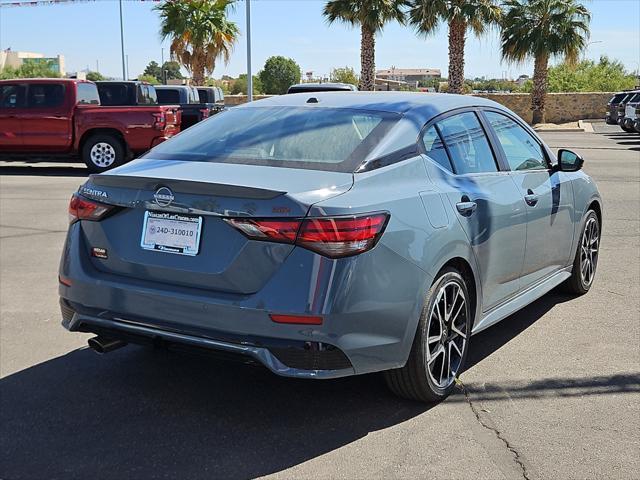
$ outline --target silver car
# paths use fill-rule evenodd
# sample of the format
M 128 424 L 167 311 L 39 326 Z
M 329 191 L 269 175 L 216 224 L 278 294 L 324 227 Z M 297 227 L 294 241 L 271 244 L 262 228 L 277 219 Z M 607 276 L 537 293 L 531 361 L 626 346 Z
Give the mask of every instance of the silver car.
M 262 364 L 279 376 L 321 379 L 383 371 L 391 390 L 402 396 L 427 402 L 438 401 L 450 393 L 466 359 L 470 336 L 507 317 L 559 285 L 577 295 L 589 291 L 597 268 L 603 205 L 593 180 L 581 170 L 584 161 L 570 150 L 560 150 L 557 157 L 521 119 L 497 103 L 475 97 L 416 93 L 316 92 L 275 97 L 227 110 L 154 148 L 142 158 L 104 174 L 92 175 L 71 199 L 69 229 L 59 271 L 63 325 L 71 331 L 96 333 L 89 343 L 97 352 L 107 352 L 131 342 L 215 352 Z

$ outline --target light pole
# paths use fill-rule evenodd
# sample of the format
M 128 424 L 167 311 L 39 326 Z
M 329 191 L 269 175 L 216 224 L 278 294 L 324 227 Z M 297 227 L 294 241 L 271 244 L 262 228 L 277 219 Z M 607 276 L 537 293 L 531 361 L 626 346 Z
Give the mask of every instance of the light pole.
M 250 0 L 246 0 L 246 20 L 247 42 L 247 101 L 250 102 L 253 100 L 253 85 L 251 65 L 251 28 L 250 15 L 251 13 Z
M 591 41 L 587 43 L 584 49 L 583 56 L 583 60 L 586 60 L 587 52 L 588 49 L 590 45 L 600 43 L 604 43 L 604 41 Z
M 119 5 L 120 25 L 121 47 L 122 72 L 123 77 L 123 81 L 126 81 L 126 72 L 125 55 L 124 38 L 123 19 L 122 0 L 119 0 Z

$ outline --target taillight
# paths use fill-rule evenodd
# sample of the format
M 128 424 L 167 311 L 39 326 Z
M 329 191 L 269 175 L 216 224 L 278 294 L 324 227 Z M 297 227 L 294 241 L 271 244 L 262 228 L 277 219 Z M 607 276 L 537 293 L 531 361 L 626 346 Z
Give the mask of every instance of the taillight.
M 161 130 L 165 128 L 166 126 L 166 117 L 164 112 L 160 112 L 162 113 L 154 113 L 152 114 L 155 120 L 153 126 L 154 129 Z
M 99 221 L 102 218 L 115 207 L 90 200 L 75 193 L 71 198 L 68 211 L 69 215 L 69 223 L 73 223 L 79 220 Z
M 389 213 L 375 213 L 362 215 L 343 217 L 296 219 L 264 219 L 230 218 L 225 220 L 249 238 L 254 240 L 269 241 L 281 243 L 294 244 L 332 258 L 337 258 L 359 254 L 369 250 L 374 247 L 384 231 L 389 218 Z

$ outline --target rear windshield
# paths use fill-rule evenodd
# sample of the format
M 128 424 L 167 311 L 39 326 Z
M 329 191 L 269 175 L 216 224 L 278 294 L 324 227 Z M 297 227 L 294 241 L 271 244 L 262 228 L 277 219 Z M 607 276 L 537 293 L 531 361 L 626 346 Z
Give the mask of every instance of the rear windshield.
M 287 93 L 291 94 L 296 93 L 311 93 L 316 92 L 339 91 L 351 91 L 351 89 L 347 87 L 327 87 L 323 86 L 311 87 L 301 86 L 303 87 L 296 87 L 294 86 L 289 88 Z
M 97 86 L 100 98 L 101 105 L 106 106 L 127 106 L 136 104 L 136 97 L 135 84 L 128 83 L 118 84 L 106 84 L 98 83 Z
M 308 107 L 238 107 L 217 115 L 188 129 L 173 139 L 161 144 L 146 154 L 146 158 L 273 166 L 348 172 L 353 172 L 402 116 L 393 113 L 363 110 Z
M 617 104 L 626 97 L 627 94 L 623 93 L 622 93 L 614 95 L 612 98 L 609 103 L 613 104 Z
M 156 89 L 157 100 L 159 104 L 180 104 L 180 95 L 178 89 Z

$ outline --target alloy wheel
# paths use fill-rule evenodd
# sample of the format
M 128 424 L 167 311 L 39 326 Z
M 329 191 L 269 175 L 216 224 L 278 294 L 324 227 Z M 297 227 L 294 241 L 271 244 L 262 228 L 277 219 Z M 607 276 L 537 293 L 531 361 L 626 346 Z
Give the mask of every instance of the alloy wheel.
M 90 154 L 90 158 L 93 163 L 97 166 L 101 168 L 105 168 L 111 166 L 115 162 L 116 158 L 116 152 L 113 146 L 108 143 L 104 142 L 97 142 L 91 149 Z
M 589 218 L 585 226 L 582 238 L 581 246 L 580 267 L 581 278 L 583 283 L 586 287 L 590 286 L 593 281 L 597 264 L 599 245 L 599 226 L 597 220 L 594 218 Z
M 440 288 L 431 309 L 427 328 L 426 363 L 427 370 L 431 380 L 438 388 L 445 389 L 453 383 L 461 366 L 467 340 L 467 324 L 468 320 L 467 309 L 467 299 L 461 286 L 456 281 L 449 281 Z

